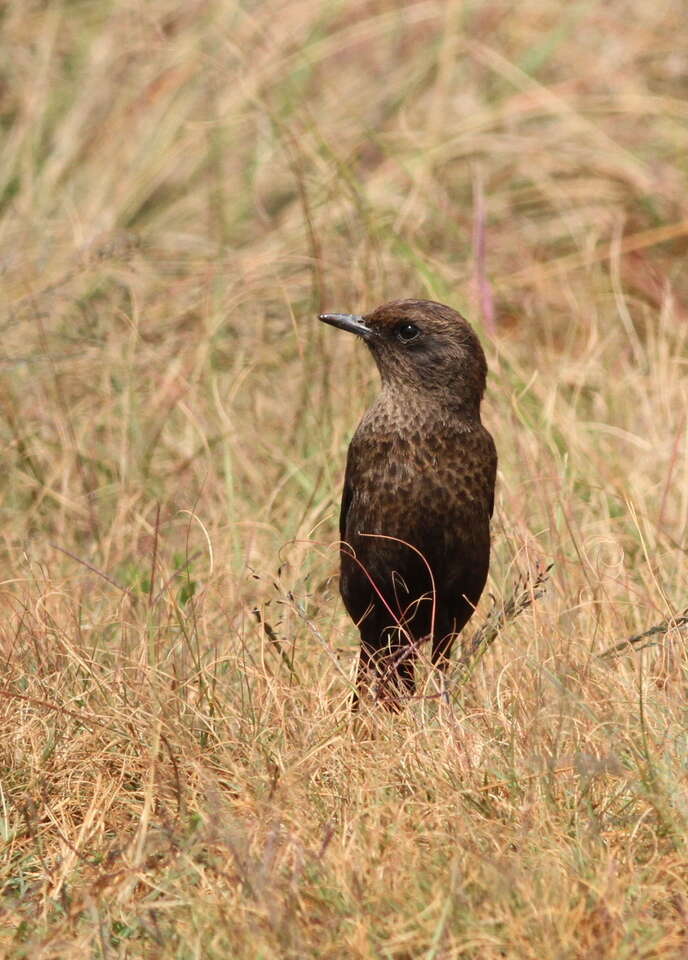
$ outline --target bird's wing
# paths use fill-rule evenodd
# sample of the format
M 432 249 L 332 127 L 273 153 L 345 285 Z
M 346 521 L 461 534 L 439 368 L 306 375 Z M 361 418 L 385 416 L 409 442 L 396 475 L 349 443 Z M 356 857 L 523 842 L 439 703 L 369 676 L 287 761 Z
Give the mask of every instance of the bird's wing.
M 492 519 L 494 508 L 495 482 L 496 482 L 497 464 L 498 461 L 496 448 L 493 440 L 490 434 L 488 433 L 490 453 L 491 454 L 490 461 L 489 492 L 489 515 Z
M 480 485 L 487 495 L 485 503 L 487 507 L 489 519 L 493 516 L 495 487 L 498 457 L 494 441 L 490 433 L 483 428 L 477 434 L 477 447 L 473 452 L 476 463 L 480 473 Z
M 349 448 L 347 459 L 340 511 L 339 523 L 340 539 L 342 542 L 346 541 L 347 518 L 353 497 L 353 486 L 352 479 L 354 455 L 352 443 Z

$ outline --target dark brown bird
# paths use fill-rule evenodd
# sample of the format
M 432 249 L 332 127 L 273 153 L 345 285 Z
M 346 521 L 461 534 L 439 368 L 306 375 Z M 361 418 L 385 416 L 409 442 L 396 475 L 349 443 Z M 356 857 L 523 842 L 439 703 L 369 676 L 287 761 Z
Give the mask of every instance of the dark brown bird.
M 497 456 L 492 437 L 481 423 L 480 406 L 485 387 L 487 368 L 484 352 L 471 326 L 454 309 L 436 302 L 410 299 L 386 303 L 367 315 L 321 314 L 320 320 L 362 337 L 373 355 L 381 376 L 382 390 L 359 424 L 349 447 L 340 515 L 341 561 L 340 592 L 348 612 L 361 631 L 361 648 L 357 680 L 357 692 L 376 676 L 381 696 L 392 709 L 398 709 L 400 693 L 414 694 L 414 662 L 423 642 L 430 643 L 432 662 L 445 668 L 455 639 L 471 616 L 483 590 L 488 571 Z

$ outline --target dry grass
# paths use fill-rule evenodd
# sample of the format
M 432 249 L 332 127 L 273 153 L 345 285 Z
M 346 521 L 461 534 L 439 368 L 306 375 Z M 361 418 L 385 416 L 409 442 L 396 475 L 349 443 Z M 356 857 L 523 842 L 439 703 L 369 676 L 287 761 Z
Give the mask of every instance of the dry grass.
M 685 630 L 671 620 L 686 608 L 688 245 L 688 25 L 680 2 L 461 3 L 352 0 L 341 4 L 7 0 L 0 21 L 6 53 L 0 84 L 1 441 L 2 587 L 0 954 L 9 958 L 498 958 L 668 958 L 688 955 Z M 501 455 L 490 591 L 499 606 L 519 576 L 553 561 L 549 590 L 499 633 L 453 698 L 438 698 L 434 680 L 400 718 L 372 709 L 353 730 L 346 709 L 357 643 L 336 593 L 336 512 L 346 441 L 376 381 L 363 349 L 315 323 L 318 309 L 365 309 L 392 295 L 431 295 L 465 310 L 484 336 L 491 372 L 485 415 Z M 659 622 L 666 627 L 646 650 L 598 655 Z

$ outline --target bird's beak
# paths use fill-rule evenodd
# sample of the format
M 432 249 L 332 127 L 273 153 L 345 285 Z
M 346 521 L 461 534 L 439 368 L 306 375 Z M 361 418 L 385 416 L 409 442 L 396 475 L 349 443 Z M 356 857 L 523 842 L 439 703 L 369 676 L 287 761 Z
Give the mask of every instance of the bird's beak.
M 360 315 L 338 314 L 323 314 L 318 317 L 322 321 L 338 328 L 355 334 L 367 340 L 373 335 L 373 330 L 364 322 L 364 318 Z

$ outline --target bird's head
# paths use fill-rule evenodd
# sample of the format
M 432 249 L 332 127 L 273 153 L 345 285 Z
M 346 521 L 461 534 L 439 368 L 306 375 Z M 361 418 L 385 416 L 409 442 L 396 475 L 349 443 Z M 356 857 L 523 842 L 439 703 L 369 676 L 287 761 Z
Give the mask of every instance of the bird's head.
M 364 315 L 324 314 L 319 317 L 322 321 L 358 335 L 364 340 L 374 356 L 384 386 L 397 391 L 413 391 L 418 396 L 426 396 L 441 402 L 459 406 L 469 411 L 478 411 L 485 387 L 487 367 L 483 349 L 473 329 L 461 315 L 450 307 L 433 301 L 407 299 L 389 302 Z

